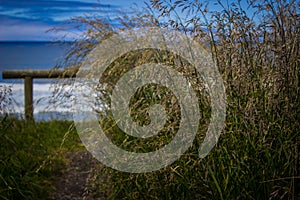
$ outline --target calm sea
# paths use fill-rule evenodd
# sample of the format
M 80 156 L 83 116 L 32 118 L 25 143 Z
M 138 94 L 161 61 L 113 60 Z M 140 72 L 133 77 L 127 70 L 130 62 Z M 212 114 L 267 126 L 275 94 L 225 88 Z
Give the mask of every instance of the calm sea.
M 0 81 L 2 81 L 2 70 L 12 70 L 33 69 L 50 69 L 54 67 L 63 57 L 65 52 L 71 47 L 71 43 L 44 42 L 43 42 L 0 42 L 0 70 L 1 74 Z
M 15 102 L 14 108 L 16 113 L 24 113 L 24 89 L 23 80 L 3 80 L 2 75 L 2 70 L 25 70 L 30 69 L 34 70 L 41 69 L 50 69 L 52 68 L 63 59 L 63 57 L 72 44 L 70 43 L 41 42 L 40 42 L 0 42 L 0 85 L 8 85 L 12 87 L 13 98 Z M 34 116 L 40 119 L 45 120 L 49 119 L 50 115 L 59 118 L 56 113 L 62 113 L 67 111 L 61 108 L 49 109 L 48 100 L 52 93 L 51 80 L 46 79 L 42 80 L 39 80 L 34 80 L 34 113 L 38 116 Z

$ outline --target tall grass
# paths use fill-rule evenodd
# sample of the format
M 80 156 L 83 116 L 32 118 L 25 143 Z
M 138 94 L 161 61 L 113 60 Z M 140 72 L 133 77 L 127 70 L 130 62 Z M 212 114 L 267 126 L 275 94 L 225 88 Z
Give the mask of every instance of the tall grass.
M 1 143 L 0 148 L 0 199 L 46 199 L 54 190 L 53 179 L 57 176 L 59 176 L 64 166 L 63 152 L 64 152 L 73 148 L 78 148 L 79 139 L 77 135 L 74 131 L 68 132 L 69 126 L 71 126 L 71 122 L 63 121 L 56 121 L 29 123 L 20 120 L 6 117 L 0 119 L 0 139 Z
M 170 166 L 156 172 L 141 174 L 133 174 L 116 171 L 103 165 L 99 174 L 98 182 L 99 190 L 109 199 L 295 199 L 299 198 L 300 185 L 299 181 L 300 107 L 299 93 L 300 85 L 299 65 L 300 57 L 299 47 L 300 35 L 300 1 L 273 0 L 226 1 L 150 0 L 147 13 L 139 14 L 133 17 L 126 16 L 120 20 L 125 30 L 143 26 L 163 26 L 186 33 L 199 43 L 204 44 L 210 48 L 212 56 L 222 75 L 226 88 L 228 106 L 225 128 L 218 143 L 208 156 L 201 160 L 198 157 L 198 148 L 202 140 L 209 122 L 210 109 L 202 109 L 202 116 L 201 125 L 193 146 L 178 160 Z M 78 18 L 72 19 L 71 23 L 76 22 L 81 30 L 86 28 L 85 40 L 81 40 L 76 43 L 62 64 L 66 66 L 79 65 L 93 47 L 119 30 L 105 21 L 97 18 Z M 170 140 L 171 136 L 156 138 L 143 142 L 127 136 L 117 127 L 113 119 L 104 117 L 101 124 L 112 141 L 125 149 L 142 152 L 159 148 Z M 140 55 L 138 51 L 121 58 L 124 62 L 119 61 L 113 64 L 104 78 L 109 84 L 103 94 L 101 101 L 109 105 L 110 92 L 115 80 L 130 66 L 134 66 L 150 61 L 152 53 L 146 52 Z M 144 107 L 138 99 L 139 95 L 145 96 L 158 90 L 152 85 L 134 97 L 132 116 L 142 123 L 150 123 Z M 154 58 L 161 62 L 167 63 L 184 74 L 193 77 L 192 71 L 187 71 L 184 63 L 176 67 L 175 57 L 159 58 L 169 54 L 165 52 Z M 146 107 L 159 100 L 163 100 L 165 106 L 171 105 L 162 98 L 146 101 Z M 66 96 L 59 90 L 53 97 L 59 101 L 63 100 Z M 204 94 L 198 93 L 200 102 L 206 107 L 208 102 L 207 97 L 201 98 Z M 174 113 L 179 114 L 176 102 L 168 108 L 175 108 Z M 176 124 L 171 119 L 170 124 L 176 129 Z M 202 82 L 194 81 L 196 86 Z M 217 10 L 209 10 L 216 6 Z
M 221 1 L 217 1 L 218 10 L 210 10 L 209 2 L 191 1 L 177 1 L 151 0 L 150 7 L 158 16 L 151 25 L 156 25 L 162 19 L 162 25 L 181 31 L 187 32 L 200 42 L 208 44 L 211 49 L 212 55 L 225 81 L 228 104 L 226 126 L 216 147 L 204 159 L 200 160 L 197 154 L 197 148 L 201 142 L 201 137 L 205 132 L 205 128 L 200 130 L 193 146 L 177 161 L 170 166 L 156 172 L 141 174 L 132 174 L 116 171 L 104 166 L 99 174 L 106 174 L 105 178 L 99 178 L 99 189 L 110 199 L 249 199 L 295 199 L 299 198 L 300 185 L 299 187 L 300 102 L 299 62 L 300 28 L 299 1 L 248 1 L 246 6 L 239 1 L 225 4 Z M 125 134 L 115 126 L 115 122 L 107 120 L 104 124 L 112 140 L 124 148 L 137 145 L 142 148 L 160 145 L 157 139 L 143 143 L 121 135 Z M 143 21 L 142 17 L 149 19 L 149 15 L 130 19 L 134 21 Z M 249 16 L 247 6 L 251 8 L 254 16 Z M 203 109 L 204 116 L 209 116 L 209 110 Z M 162 137 L 162 141 L 166 143 L 168 139 Z M 181 19 L 179 13 L 186 17 Z M 209 122 L 204 120 L 203 126 Z

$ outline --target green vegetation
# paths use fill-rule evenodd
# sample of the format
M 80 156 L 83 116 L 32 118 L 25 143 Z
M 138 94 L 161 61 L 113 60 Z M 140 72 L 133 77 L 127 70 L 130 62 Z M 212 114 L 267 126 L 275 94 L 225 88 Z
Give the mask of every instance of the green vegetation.
M 196 141 L 192 148 L 176 162 L 162 170 L 156 172 L 143 174 L 132 174 L 121 172 L 105 167 L 99 173 L 99 189 L 110 199 L 150 199 L 233 199 L 237 198 L 246 199 L 263 199 L 283 197 L 289 199 L 296 198 L 299 193 L 299 184 L 296 188 L 299 170 L 298 160 L 299 152 L 299 134 L 296 130 L 292 130 L 294 126 L 285 122 L 284 117 L 280 117 L 275 121 L 267 118 L 263 121 L 269 125 L 268 131 L 262 131 L 263 126 L 262 122 L 253 124 L 249 122 L 242 122 L 238 116 L 228 118 L 226 130 L 223 133 L 216 147 L 212 150 L 208 156 L 201 160 L 198 157 L 198 146 Z M 160 142 L 156 140 L 150 144 L 148 141 L 147 146 L 154 146 Z M 128 141 L 128 145 L 134 146 L 140 144 L 136 142 Z M 119 140 L 118 134 L 115 130 L 115 140 Z M 103 174 L 109 174 L 109 178 L 103 179 Z
M 202 114 L 199 131 L 192 147 L 178 160 L 168 167 L 151 173 L 137 174 L 124 173 L 99 164 L 97 176 L 93 178 L 97 192 L 102 194 L 108 199 L 295 199 L 300 198 L 300 166 L 299 161 L 300 131 L 300 75 L 299 71 L 300 51 L 300 37 L 299 2 L 282 0 L 274 1 L 248 1 L 246 6 L 239 1 L 225 5 L 221 1 L 217 1 L 218 11 L 209 11 L 209 2 L 187 1 L 151 0 L 149 6 L 153 14 L 138 15 L 121 19 L 125 29 L 137 28 L 136 26 L 163 26 L 186 33 L 199 43 L 207 45 L 222 76 L 226 87 L 227 101 L 227 109 L 226 126 L 217 144 L 207 157 L 199 160 L 198 149 L 206 132 L 210 114 L 209 99 L 204 90 L 198 89 L 199 104 Z M 1 166 L 0 195 L 4 198 L 36 198 L 44 195 L 46 191 L 51 192 L 51 179 L 62 169 L 63 161 L 60 152 L 77 146 L 78 139 L 73 131 L 67 135 L 71 137 L 71 141 L 63 140 L 71 122 L 39 122 L 35 124 L 26 124 L 21 121 L 3 119 L 1 123 Z M 105 72 L 99 84 L 99 102 L 108 108 L 107 113 L 100 116 L 102 128 L 115 144 L 129 151 L 143 152 L 154 151 L 170 141 L 179 124 L 180 116 L 178 102 L 167 89 L 156 85 L 147 85 L 137 92 L 130 103 L 132 110 L 131 117 L 141 124 L 149 124 L 148 107 L 161 101 L 166 108 L 166 113 L 170 115 L 165 127 L 159 135 L 145 140 L 129 137 L 116 126 L 116 122 L 111 117 L 109 108 L 111 92 L 118 78 L 130 68 L 150 61 L 164 63 L 179 71 L 190 80 L 194 88 L 200 87 L 202 83 L 186 63 L 170 52 L 161 52 L 157 54 L 149 49 L 142 52 L 136 51 L 120 57 Z M 72 21 L 80 24 L 76 27 L 80 30 L 87 28 L 85 40 L 78 41 L 62 64 L 67 67 L 80 65 L 91 49 L 117 31 L 103 20 L 88 18 L 77 18 Z M 56 103 L 67 102 L 70 98 L 71 89 L 65 96 L 63 88 L 69 82 L 63 82 L 57 89 L 53 97 Z M 254 14 L 248 17 L 247 6 L 251 8 Z M 180 16 L 186 16 L 183 20 Z
M 0 199 L 44 199 L 48 197 L 54 189 L 52 181 L 55 177 L 60 175 L 60 173 L 64 166 L 64 160 L 63 153 L 67 151 L 79 149 L 80 148 L 79 138 L 74 130 L 68 128 L 72 127 L 72 122 L 64 121 L 56 121 L 28 123 L 22 120 L 7 118 L 1 118 L 0 127 L 0 139 L 1 143 L 0 148 Z
M 210 1 L 185 1 L 151 0 L 149 4 L 151 10 L 148 14 L 122 18 L 125 28 L 129 29 L 148 26 L 157 27 L 163 26 L 186 33 L 209 48 L 223 78 L 226 87 L 227 101 L 227 111 L 226 126 L 216 147 L 202 161 L 198 157 L 198 149 L 209 121 L 210 110 L 200 107 L 204 117 L 201 121 L 201 126 L 193 146 L 177 161 L 170 166 L 156 172 L 141 174 L 131 174 L 117 171 L 104 166 L 99 173 L 98 185 L 101 192 L 109 199 L 295 199 L 299 198 L 300 184 L 299 170 L 300 118 L 300 76 L 299 69 L 300 51 L 299 44 L 300 38 L 299 1 L 263 1 L 231 2 L 217 1 L 216 6 L 220 9 L 210 10 Z M 111 91 L 116 81 L 128 68 L 152 61 L 153 57 L 163 64 L 167 63 L 193 80 L 193 73 L 184 69 L 185 64 L 171 61 L 177 56 L 166 53 L 160 53 L 156 56 L 146 51 L 142 55 L 137 51 L 120 57 L 105 73 L 101 80 L 99 88 L 103 92 L 101 102 L 109 107 Z M 168 135 L 167 131 L 156 137 L 145 140 L 138 139 L 128 136 L 117 127 L 115 121 L 106 115 L 102 124 L 107 134 L 114 143 L 127 150 L 138 152 L 145 152 L 158 149 L 169 142 L 172 136 Z M 86 34 L 87 41 L 97 41 L 97 43 L 80 41 L 69 55 L 76 55 L 75 63 L 79 61 L 86 56 L 89 50 L 116 31 L 106 23 L 92 19 L 77 18 L 78 23 L 89 28 Z M 166 109 L 174 109 L 173 114 L 179 115 L 177 103 L 173 104 L 164 100 L 164 95 L 159 99 L 154 86 L 145 87 L 143 92 L 139 91 L 130 104 L 133 106 L 131 116 L 141 124 L 149 123 L 147 108 L 161 99 Z M 179 123 L 171 120 L 168 125 L 172 126 L 175 131 Z M 67 59 L 65 63 L 72 63 L 73 59 Z M 151 97 L 145 101 L 138 98 Z M 253 15 L 246 11 L 250 7 Z M 172 94 L 167 98 L 172 99 Z

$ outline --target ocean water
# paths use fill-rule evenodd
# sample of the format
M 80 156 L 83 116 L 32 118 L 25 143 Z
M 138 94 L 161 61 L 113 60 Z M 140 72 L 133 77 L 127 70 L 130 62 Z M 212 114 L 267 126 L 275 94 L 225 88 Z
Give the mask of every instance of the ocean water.
M 71 43 L 46 42 L 0 42 L 0 71 L 1 73 L 0 80 L 2 83 L 2 70 L 13 70 L 34 69 L 50 69 L 54 67 L 59 61 L 63 59 L 65 52 L 71 47 Z M 5 80 L 4 80 L 4 82 L 10 82 Z
M 21 116 L 24 112 L 24 85 L 22 79 L 2 79 L 2 70 L 26 70 L 30 69 L 32 70 L 51 69 L 62 60 L 66 52 L 70 47 L 72 43 L 68 43 L 38 42 L 0 42 L 0 85 L 4 86 L 8 86 L 12 88 L 12 96 L 14 100 L 14 112 Z M 59 107 L 52 108 L 48 103 L 53 91 L 54 85 L 54 81 L 50 79 L 34 79 L 33 91 L 34 111 L 35 118 L 39 120 L 47 120 L 51 118 L 69 118 L 71 117 L 65 114 L 69 111 L 64 107 Z

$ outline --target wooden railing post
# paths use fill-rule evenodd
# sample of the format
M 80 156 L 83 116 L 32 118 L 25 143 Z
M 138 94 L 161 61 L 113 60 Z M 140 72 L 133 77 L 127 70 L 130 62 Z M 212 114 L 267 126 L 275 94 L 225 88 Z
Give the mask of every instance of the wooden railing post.
M 78 68 L 68 68 L 70 69 L 60 70 L 11 70 L 3 71 L 2 74 L 3 79 L 20 79 L 18 78 L 24 79 L 24 95 L 25 103 L 24 107 L 25 115 L 25 119 L 28 121 L 32 121 L 34 120 L 33 111 L 33 79 L 36 78 L 40 79 L 49 78 L 72 78 L 76 77 L 76 74 L 78 70 Z
M 34 117 L 33 119 L 33 79 L 30 77 L 25 77 L 24 88 L 24 98 L 25 106 L 24 104 L 25 112 L 25 119 L 28 121 L 33 121 Z

